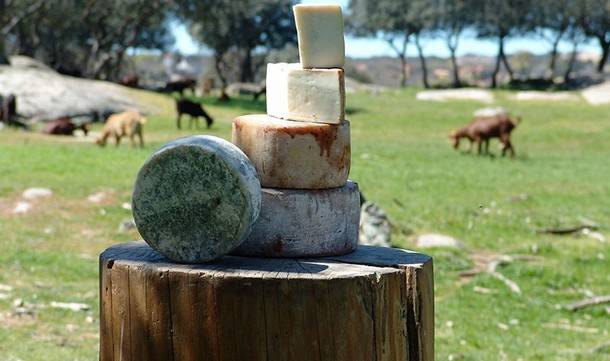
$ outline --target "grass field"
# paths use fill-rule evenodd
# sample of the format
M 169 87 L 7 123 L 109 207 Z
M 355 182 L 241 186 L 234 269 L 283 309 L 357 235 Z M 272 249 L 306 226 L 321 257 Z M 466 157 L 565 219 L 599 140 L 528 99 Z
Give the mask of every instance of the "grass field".
M 610 107 L 590 107 L 582 101 L 548 102 L 514 102 L 506 92 L 496 92 L 497 102 L 525 119 L 512 138 L 518 155 L 515 159 L 473 156 L 453 151 L 446 139 L 450 130 L 467 121 L 474 110 L 482 105 L 474 102 L 431 103 L 415 101 L 414 89 L 375 96 L 364 94 L 348 95 L 353 142 L 352 179 L 357 180 L 365 196 L 385 208 L 394 225 L 393 242 L 397 246 L 413 249 L 416 235 L 433 232 L 454 236 L 465 244 L 463 249 L 426 249 L 435 261 L 437 360 L 610 360 L 610 309 L 603 305 L 572 312 L 564 306 L 592 295 L 610 294 L 610 244 L 582 235 L 557 236 L 536 234 L 535 229 L 582 224 L 584 218 L 600 224 L 600 232 L 610 239 Z M 0 286 L 0 302 L 0 360 L 97 360 L 98 302 L 97 256 L 107 245 L 139 238 L 135 231 L 118 232 L 119 223 L 131 215 L 121 204 L 128 201 L 137 170 L 147 156 L 165 141 L 192 133 L 186 130 L 176 132 L 169 98 L 139 94 L 157 104 L 168 115 L 151 116 L 145 128 L 146 148 L 131 149 L 126 145 L 101 149 L 89 143 L 6 130 L 0 132 Z M 264 104 L 240 100 L 221 107 L 207 98 L 208 111 L 218 120 L 209 134 L 229 138 L 231 119 L 237 115 L 264 111 Z M 526 256 L 498 269 L 503 275 L 517 283 L 523 293 L 512 293 L 505 284 L 485 273 L 466 279 L 459 274 L 498 254 Z M 55 192 L 52 197 L 34 202 L 31 212 L 16 216 L 10 212 L 27 187 L 49 187 Z M 47 307 L 52 301 L 88 303 L 91 311 L 75 312 Z M 16 299 L 20 299 L 31 314 L 15 315 Z M 87 196 L 101 191 L 106 195 L 99 203 L 90 202 Z

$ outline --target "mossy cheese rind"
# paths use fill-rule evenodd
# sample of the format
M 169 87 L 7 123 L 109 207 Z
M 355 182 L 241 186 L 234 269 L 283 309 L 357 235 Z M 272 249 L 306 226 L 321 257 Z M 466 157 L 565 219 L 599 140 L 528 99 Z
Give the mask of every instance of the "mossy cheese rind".
M 261 203 L 261 187 L 255 169 L 243 152 L 229 142 L 219 138 L 210 136 L 193 136 L 172 141 L 155 152 L 144 164 L 138 174 L 133 193 L 133 213 L 137 228 L 144 240 L 153 248 L 170 260 L 185 263 L 198 263 L 213 260 L 229 252 L 241 244 L 249 233 L 259 214 Z

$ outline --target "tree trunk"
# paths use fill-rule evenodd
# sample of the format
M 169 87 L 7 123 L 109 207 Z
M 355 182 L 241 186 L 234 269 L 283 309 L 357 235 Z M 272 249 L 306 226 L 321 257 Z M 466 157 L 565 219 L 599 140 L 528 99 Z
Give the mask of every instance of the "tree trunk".
M 4 39 L 2 38 L 0 38 L 0 65 L 4 65 L 9 64 L 8 59 L 8 57 L 5 51 L 5 46 Z
M 576 60 L 578 52 L 578 48 L 579 42 L 577 39 L 574 39 L 573 42 L 572 52 L 571 53 L 567 68 L 564 74 L 564 83 L 567 83 L 570 79 Z
M 422 73 L 422 81 L 424 88 L 428 89 L 430 86 L 429 87 L 428 76 L 428 71 L 425 57 L 423 53 L 423 49 L 420 43 L 419 38 L 419 33 L 415 33 L 415 41 L 416 47 L 418 51 L 418 55 L 420 62 Z
M 405 55 L 400 55 L 399 57 L 401 64 L 401 79 L 400 86 L 403 88 L 407 86 L 407 59 Z
M 434 361 L 434 311 L 432 259 L 426 255 L 389 248 L 360 246 L 354 253 L 344 256 L 302 260 L 296 259 L 261 258 L 226 256 L 212 263 L 192 265 L 170 263 L 143 242 L 131 242 L 110 247 L 100 257 L 100 361 L 203 360 L 215 361 L 230 360 L 266 361 L 278 359 L 296 361 L 346 361 L 385 360 Z
M 554 40 L 552 44 L 552 49 L 550 55 L 550 59 L 549 70 L 550 78 L 551 82 L 554 79 L 555 75 L 556 68 L 556 64 L 558 52 L 558 46 L 560 41 L 561 41 L 563 34 L 563 32 L 559 32 L 557 36 Z
M 462 86 L 462 85 L 459 73 L 459 66 L 457 62 L 456 53 L 458 45 L 460 33 L 462 31 L 457 31 L 448 35 L 446 39 L 447 46 L 450 52 L 450 58 L 452 66 L 453 80 L 453 87 L 458 88 Z
M 497 77 L 500 70 L 502 59 L 504 55 L 504 41 L 503 43 L 504 38 L 499 36 L 498 41 L 499 41 L 498 45 L 499 47 L 494 70 L 492 74 L 492 79 L 491 88 L 496 88 L 497 86 Z
M 224 74 L 223 64 L 224 60 L 224 53 L 220 52 L 220 53 L 217 52 L 214 57 L 214 63 L 216 72 L 221 82 L 221 94 L 218 100 L 225 101 L 231 100 L 226 91 L 227 85 L 227 80 Z
M 401 80 L 400 85 L 403 89 L 407 84 L 407 57 L 406 53 L 409 40 L 410 36 L 411 35 L 409 31 L 406 31 L 402 39 L 402 45 L 400 48 L 394 44 L 394 38 L 385 38 L 391 48 L 395 51 L 401 63 L 401 70 L 400 68 L 401 76 Z
M 603 73 L 605 65 L 607 61 L 610 54 L 610 39 L 606 39 L 606 37 L 604 36 L 599 36 L 598 39 L 602 50 L 602 54 L 598 63 L 597 70 L 598 73 Z
M 514 79 L 514 73 L 511 67 L 507 57 L 503 50 L 502 52 L 502 61 L 509 76 L 510 81 L 513 81 Z
M 247 49 L 243 58 L 241 64 L 241 68 L 240 81 L 244 83 L 249 82 L 253 82 L 254 80 L 252 58 L 252 51 L 251 49 Z

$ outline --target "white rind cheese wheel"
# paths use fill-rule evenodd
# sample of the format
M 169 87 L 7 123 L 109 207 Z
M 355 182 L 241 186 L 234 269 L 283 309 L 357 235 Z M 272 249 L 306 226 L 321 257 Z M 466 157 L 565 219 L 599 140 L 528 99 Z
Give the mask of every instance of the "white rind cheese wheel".
M 248 237 L 233 253 L 238 255 L 272 257 L 308 257 L 329 256 L 346 254 L 355 250 L 357 246 L 360 211 L 360 198 L 357 184 L 349 180 L 346 185 L 339 188 L 320 190 L 295 190 L 262 188 L 262 197 L 261 212 Z
M 305 189 L 322 189 L 340 187 L 345 185 L 349 174 L 351 153 L 350 142 L 350 126 L 348 120 L 336 125 L 287 121 L 262 114 L 260 115 L 248 115 L 237 117 L 233 123 L 232 142 L 246 154 L 256 169 L 262 186 L 270 188 Z
M 289 120 L 335 124 L 341 123 L 345 116 L 345 90 L 344 71 L 340 69 L 303 69 L 300 64 L 279 63 L 275 64 L 270 63 L 267 67 L 267 91 L 266 95 L 267 103 L 267 114 L 272 116 Z
M 342 68 L 345 62 L 344 25 L 341 7 L 338 5 L 297 5 L 293 7 L 294 12 L 298 37 L 298 42 L 300 61 L 303 67 L 308 68 Z

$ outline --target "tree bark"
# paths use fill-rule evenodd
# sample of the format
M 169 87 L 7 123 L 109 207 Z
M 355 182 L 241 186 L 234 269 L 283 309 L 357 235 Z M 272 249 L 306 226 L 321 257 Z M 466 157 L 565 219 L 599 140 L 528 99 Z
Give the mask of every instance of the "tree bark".
M 405 55 L 399 55 L 399 57 L 401 64 L 401 77 L 400 86 L 403 88 L 407 86 L 407 78 L 408 80 L 407 73 L 407 59 Z
M 605 65 L 607 61 L 610 54 L 610 39 L 607 39 L 607 37 L 603 35 L 599 36 L 598 35 L 598 39 L 600 46 L 602 50 L 602 54 L 598 63 L 597 70 L 598 73 L 603 73 Z
M 423 53 L 423 49 L 419 40 L 419 33 L 415 33 L 415 41 L 416 47 L 418 51 L 418 55 L 421 67 L 422 73 L 422 83 L 424 87 L 424 88 L 428 89 L 430 86 L 429 87 L 428 76 L 428 71 L 425 57 Z
M 574 39 L 572 45 L 572 50 L 568 64 L 568 65 L 564 74 L 564 83 L 567 83 L 570 79 L 576 60 L 578 52 L 578 47 L 579 41 L 576 39 Z
M 559 43 L 563 37 L 564 31 L 560 31 L 555 38 L 552 43 L 552 49 L 550 55 L 549 72 L 551 81 L 554 79 L 556 70 L 556 64 L 558 52 L 558 47 Z
M 403 36 L 403 40 L 402 44 L 400 48 L 394 44 L 394 39 L 390 38 L 386 39 L 391 48 L 395 51 L 401 63 L 401 68 L 400 70 L 401 74 L 401 78 L 400 85 L 403 89 L 407 84 L 407 58 L 406 54 L 408 42 L 410 37 L 410 32 L 407 31 Z
M 459 41 L 460 31 L 449 33 L 446 40 L 447 46 L 450 52 L 450 58 L 452 66 L 453 80 L 453 87 L 458 88 L 462 86 L 462 85 L 459 73 L 459 66 L 457 62 L 456 53 Z
M 509 76 L 510 81 L 513 81 L 514 79 L 514 73 L 511 67 L 507 57 L 503 50 L 502 52 L 502 61 Z
M 494 69 L 492 75 L 492 79 L 491 88 L 496 88 L 497 86 L 497 77 L 500 70 L 500 68 L 504 52 L 504 50 L 503 37 L 499 37 L 498 40 L 499 41 L 498 46 L 499 46 Z
M 224 52 L 215 51 L 214 59 L 214 63 L 216 72 L 221 82 L 221 94 L 219 99 L 223 101 L 227 101 L 231 99 L 226 92 L 227 85 L 227 80 L 224 74 L 223 64 L 224 62 Z
M 245 53 L 241 63 L 241 68 L 240 81 L 244 83 L 249 82 L 253 82 L 254 80 L 253 70 L 252 57 L 252 49 L 245 49 L 244 51 Z
M 0 64 L 8 64 L 8 59 L 7 55 L 5 51 L 5 47 L 4 38 L 0 38 Z
M 201 360 L 217 361 L 228 360 L 263 361 L 281 359 L 296 361 L 363 361 L 367 360 L 390 361 L 399 360 L 434 361 L 434 301 L 432 259 L 426 255 L 389 248 L 360 246 L 357 251 L 348 255 L 307 260 L 226 256 L 212 263 L 192 265 L 170 263 L 143 242 L 133 242 L 109 247 L 100 257 L 100 361 Z

